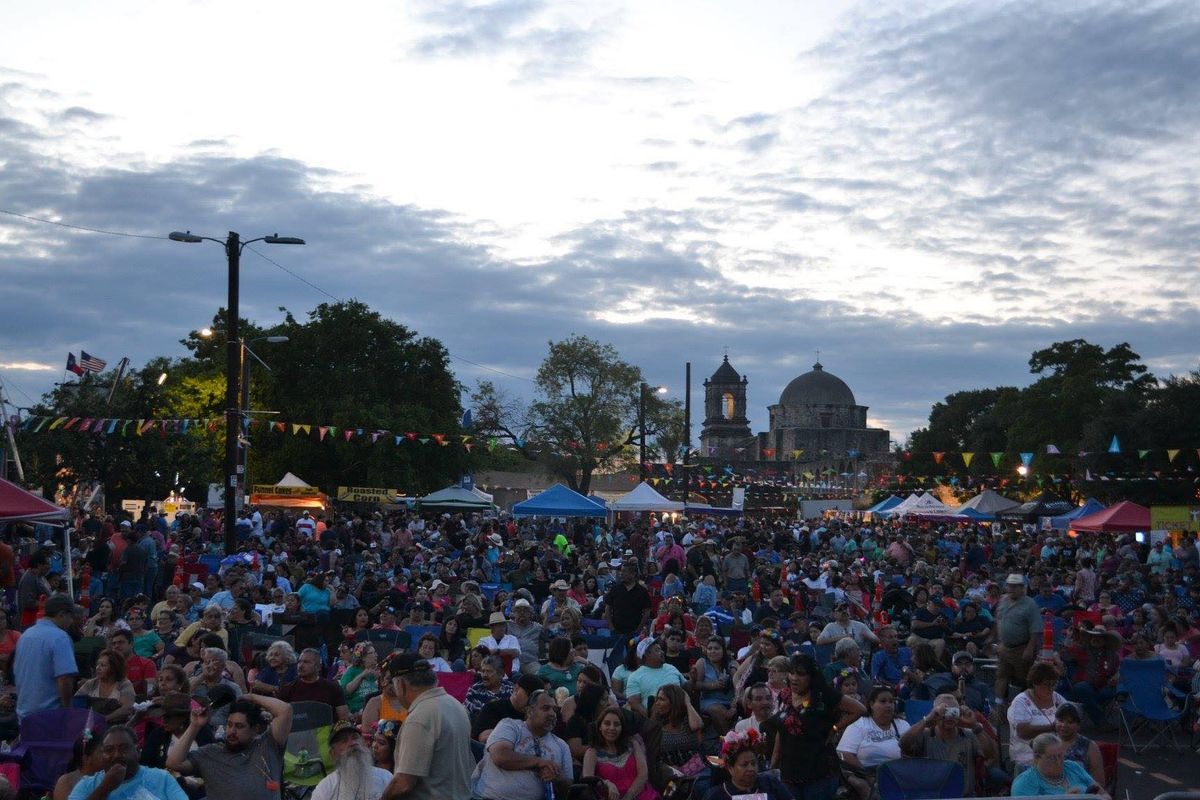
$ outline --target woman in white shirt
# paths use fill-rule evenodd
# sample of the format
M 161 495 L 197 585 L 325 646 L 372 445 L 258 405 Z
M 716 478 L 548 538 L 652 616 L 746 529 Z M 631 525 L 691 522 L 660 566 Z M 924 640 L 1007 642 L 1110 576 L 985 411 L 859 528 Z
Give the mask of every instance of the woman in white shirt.
M 906 721 L 895 718 L 895 695 L 893 689 L 883 685 L 874 687 L 868 698 L 868 716 L 861 717 L 847 727 L 837 746 L 837 751 L 847 767 L 848 780 L 862 800 L 866 800 L 870 792 L 869 775 L 882 763 L 901 758 L 900 737 L 911 728 Z
M 1026 681 L 1028 688 L 1014 699 L 1007 711 L 1007 717 L 1011 732 L 1010 747 L 1010 758 L 1019 769 L 1029 768 L 1033 762 L 1032 740 L 1041 733 L 1053 733 L 1056 729 L 1056 714 L 1058 707 L 1066 703 L 1066 699 L 1054 690 L 1059 680 L 1058 671 L 1049 663 L 1038 661 L 1031 668 Z

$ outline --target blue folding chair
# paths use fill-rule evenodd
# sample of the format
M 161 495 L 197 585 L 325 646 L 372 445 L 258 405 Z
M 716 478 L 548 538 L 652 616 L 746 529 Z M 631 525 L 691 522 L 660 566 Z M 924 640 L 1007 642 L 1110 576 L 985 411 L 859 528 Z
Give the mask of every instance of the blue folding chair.
M 1160 659 L 1139 660 L 1131 659 L 1122 662 L 1120 669 L 1121 685 L 1117 691 L 1126 694 L 1126 698 L 1119 706 L 1122 724 L 1131 747 L 1135 753 L 1144 751 L 1165 735 L 1169 734 L 1172 746 L 1178 749 L 1178 742 L 1175 736 L 1175 727 L 1186 712 L 1188 699 L 1185 695 L 1180 709 L 1172 708 L 1167 702 L 1166 663 Z M 1145 728 L 1153 733 L 1150 739 L 1139 748 L 1134 738 L 1135 733 Z
M 813 655 L 817 665 L 823 668 L 831 662 L 834 654 L 835 645 L 831 644 L 824 645 L 815 645 Z
M 963 796 L 965 777 L 964 768 L 959 764 L 954 762 L 923 758 L 907 758 L 889 761 L 880 765 L 877 772 L 877 790 L 880 800 L 940 800 L 944 798 L 959 798 Z
M 934 702 L 929 700 L 908 699 L 904 701 L 904 712 L 906 721 L 911 725 L 927 716 L 933 708 Z

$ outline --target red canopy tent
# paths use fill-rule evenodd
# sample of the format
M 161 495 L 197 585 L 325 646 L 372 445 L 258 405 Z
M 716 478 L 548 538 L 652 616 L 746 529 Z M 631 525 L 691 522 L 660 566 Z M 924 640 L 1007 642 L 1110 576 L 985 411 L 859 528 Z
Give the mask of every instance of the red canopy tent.
M 37 496 L 8 481 L 0 479 L 0 523 L 22 521 L 48 522 L 65 520 L 69 518 L 68 510 Z
M 1094 532 L 1127 532 L 1146 531 L 1150 529 L 1151 518 L 1150 509 L 1128 501 L 1123 501 L 1103 510 L 1074 520 L 1070 524 L 1071 530 Z

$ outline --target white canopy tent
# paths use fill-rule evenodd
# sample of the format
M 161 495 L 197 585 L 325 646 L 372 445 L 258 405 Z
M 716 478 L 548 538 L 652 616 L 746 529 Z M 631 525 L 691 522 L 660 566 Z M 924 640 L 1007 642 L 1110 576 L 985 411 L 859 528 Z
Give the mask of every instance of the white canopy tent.
M 646 482 L 642 482 L 633 490 L 609 503 L 609 510 L 615 512 L 676 512 L 684 510 L 684 503 L 670 500 L 659 493 Z
M 983 514 L 994 515 L 1019 506 L 1019 502 L 1011 500 L 990 489 L 985 489 L 957 508 L 955 512 L 960 513 L 968 509 L 974 510 Z
M 955 510 L 941 502 L 933 494 L 928 494 L 915 495 L 907 499 L 899 505 L 884 514 L 890 516 L 917 515 L 954 515 Z

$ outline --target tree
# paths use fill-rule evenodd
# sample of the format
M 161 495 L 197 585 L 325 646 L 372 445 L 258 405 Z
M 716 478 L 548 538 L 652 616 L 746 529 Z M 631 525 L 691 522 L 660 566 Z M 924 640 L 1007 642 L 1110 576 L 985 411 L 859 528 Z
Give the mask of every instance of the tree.
M 538 462 L 577 491 L 587 493 L 595 471 L 624 467 L 637 460 L 635 445 L 640 435 L 639 406 L 642 378 L 640 369 L 623 361 L 613 346 L 574 334 L 566 340 L 549 343 L 549 351 L 535 378 L 537 397 L 526 407 L 487 381 L 480 381 L 471 397 L 478 431 L 506 442 L 527 458 Z M 646 398 L 646 439 L 656 438 L 662 443 L 669 442 L 671 432 L 680 428 L 682 415 L 678 401 L 666 401 L 649 391 Z
M 185 487 L 194 498 L 214 476 L 222 437 L 199 426 L 184 434 L 153 429 L 139 433 L 137 420 L 209 417 L 217 412 L 210 402 L 224 388 L 195 371 L 193 364 L 156 358 L 140 370 L 130 370 L 113 393 L 111 405 L 107 399 L 116 371 L 84 376 L 79 382 L 63 384 L 47 395 L 31 413 L 37 416 L 64 417 L 92 420 L 84 432 L 79 422 L 69 430 L 21 431 L 19 442 L 29 483 L 48 488 L 73 486 L 76 482 L 97 480 L 103 483 L 110 498 L 161 500 L 176 488 Z M 108 431 L 107 421 L 97 433 L 94 426 L 102 420 L 135 420 Z M 157 378 L 165 371 L 169 379 L 160 385 Z
M 394 436 L 410 432 L 459 437 L 462 412 L 459 400 L 460 386 L 448 367 L 449 356 L 443 345 L 377 313 L 359 300 L 319 305 L 303 323 L 287 312 L 284 323 L 266 332 L 287 336 L 289 341 L 271 349 L 271 372 L 260 368 L 253 372 L 252 386 L 263 410 L 278 410 L 282 419 L 336 426 L 338 433 L 322 442 L 272 432 L 252 433 L 248 472 L 251 482 L 272 482 L 288 470 L 330 491 L 341 485 L 375 486 L 424 493 L 456 481 L 470 462 L 456 439 L 452 446 L 406 441 L 394 445 Z M 339 434 L 347 427 L 389 432 L 389 438 L 373 443 L 369 434 L 346 441 Z

